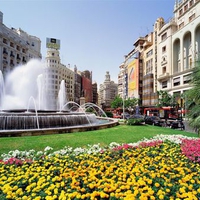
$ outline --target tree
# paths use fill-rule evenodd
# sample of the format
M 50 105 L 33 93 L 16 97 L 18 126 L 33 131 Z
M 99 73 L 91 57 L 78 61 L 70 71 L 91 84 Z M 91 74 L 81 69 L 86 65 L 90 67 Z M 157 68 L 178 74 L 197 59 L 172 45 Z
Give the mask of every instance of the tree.
M 135 107 L 138 103 L 138 99 L 136 98 L 127 98 L 129 99 L 125 100 L 125 108 L 131 108 Z
M 139 100 L 136 98 L 127 98 L 129 99 L 125 99 L 124 102 L 124 108 L 127 109 L 131 109 L 135 107 L 138 103 Z M 111 103 L 111 108 L 115 108 L 113 109 L 119 108 L 123 108 L 123 100 L 119 95 L 115 97 L 115 98 Z
M 158 96 L 159 98 L 158 97 L 158 102 L 157 106 L 159 107 L 168 106 L 174 107 L 178 105 L 178 103 L 176 101 L 177 96 L 175 95 L 171 95 L 166 91 L 165 91 L 159 90 L 161 91 L 157 91 Z
M 186 93 L 186 98 L 187 100 L 186 105 L 186 109 L 189 110 L 188 115 L 189 120 L 189 124 L 198 132 L 199 135 L 200 131 L 200 91 L 200 61 L 197 61 L 192 73 L 192 77 L 191 84 L 193 85 L 192 89 L 188 90 Z
M 111 103 L 111 108 L 117 109 L 115 108 L 123 107 L 123 100 L 118 94 L 113 101 Z

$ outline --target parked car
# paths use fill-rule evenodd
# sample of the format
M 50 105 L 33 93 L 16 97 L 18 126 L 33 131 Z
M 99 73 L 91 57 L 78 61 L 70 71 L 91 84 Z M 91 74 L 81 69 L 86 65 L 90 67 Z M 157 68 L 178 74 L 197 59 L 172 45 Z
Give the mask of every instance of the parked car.
M 173 121 L 171 124 L 170 128 L 172 129 L 176 129 L 180 128 L 181 130 L 185 130 L 185 126 L 182 120 L 176 120 L 177 121 Z
M 159 117 L 155 116 L 146 116 L 145 119 L 145 124 L 153 125 L 158 126 L 162 126 L 163 122 Z
M 179 129 L 180 127 L 181 130 L 185 130 L 185 126 L 182 120 L 177 120 L 179 119 L 174 120 L 168 119 L 169 120 L 166 119 L 163 123 L 163 127 L 168 127 L 172 129 Z

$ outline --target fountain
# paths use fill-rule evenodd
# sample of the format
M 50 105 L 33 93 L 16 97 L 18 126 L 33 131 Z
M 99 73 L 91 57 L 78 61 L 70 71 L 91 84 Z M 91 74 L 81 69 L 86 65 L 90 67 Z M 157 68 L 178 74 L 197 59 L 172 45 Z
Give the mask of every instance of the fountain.
M 66 97 L 65 86 L 65 82 L 66 81 L 62 80 L 60 86 L 60 87 L 58 95 L 58 99 L 59 111 L 61 112 L 65 103 L 66 103 Z
M 5 83 L 1 71 L 0 72 L 0 137 L 13 136 L 39 135 L 63 133 L 83 131 L 93 130 L 115 126 L 119 123 L 115 120 L 112 120 L 108 118 L 104 118 L 105 123 L 101 123 L 98 116 L 94 114 L 84 112 L 82 107 L 74 102 L 66 102 L 65 86 L 65 82 L 63 79 L 60 84 L 60 88 L 58 96 L 58 110 L 53 111 L 46 109 L 50 106 L 45 92 L 43 71 L 45 64 L 38 60 L 34 59 L 25 64 L 17 67 L 5 78 Z M 79 111 L 74 112 L 70 110 L 69 105 L 76 105 Z M 89 105 L 97 108 L 96 104 L 89 104 Z

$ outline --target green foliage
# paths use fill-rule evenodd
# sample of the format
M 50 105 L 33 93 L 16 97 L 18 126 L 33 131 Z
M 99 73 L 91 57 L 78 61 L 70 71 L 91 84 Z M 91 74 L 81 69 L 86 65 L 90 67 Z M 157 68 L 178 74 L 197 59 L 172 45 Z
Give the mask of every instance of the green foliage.
M 136 118 L 131 118 L 127 120 L 127 125 L 141 125 L 144 121 L 144 119 Z
M 118 94 L 113 101 L 111 103 L 111 108 L 116 108 L 114 109 L 121 107 L 123 107 L 123 100 Z
M 138 99 L 136 98 L 127 98 L 129 99 L 125 100 L 125 108 L 134 108 L 138 103 Z
M 92 108 L 88 108 L 87 107 L 86 112 L 92 113 L 96 113 L 94 109 Z
M 109 111 L 105 112 L 107 116 L 107 117 L 112 118 L 113 117 L 113 113 L 111 112 L 107 112 Z
M 124 99 L 124 107 L 125 109 L 132 108 L 133 108 L 138 104 L 139 100 L 136 98 L 127 98 L 129 99 Z M 119 95 L 117 96 L 116 96 L 114 100 L 111 102 L 111 108 L 115 108 L 114 109 L 118 108 L 122 108 L 123 106 L 123 100 Z
M 176 100 L 177 96 L 175 95 L 171 95 L 166 91 L 165 91 L 159 90 L 161 91 L 157 91 L 159 98 L 158 97 L 158 102 L 157 106 L 160 107 L 169 106 L 173 107 L 178 105 Z

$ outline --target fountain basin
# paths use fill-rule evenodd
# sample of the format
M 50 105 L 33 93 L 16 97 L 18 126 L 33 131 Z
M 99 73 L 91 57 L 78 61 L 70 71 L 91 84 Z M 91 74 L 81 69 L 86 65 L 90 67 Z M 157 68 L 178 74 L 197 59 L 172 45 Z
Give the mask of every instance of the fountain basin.
M 23 136 L 45 135 L 50 134 L 59 134 L 64 133 L 79 132 L 92 130 L 96 130 L 115 126 L 119 124 L 117 120 L 109 118 L 96 117 L 96 114 L 81 113 L 79 112 L 75 113 L 71 113 L 67 112 L 61 113 L 41 112 L 35 113 L 30 112 L 26 113 L 17 111 L 18 112 L 13 112 L 0 113 L 0 137 Z

